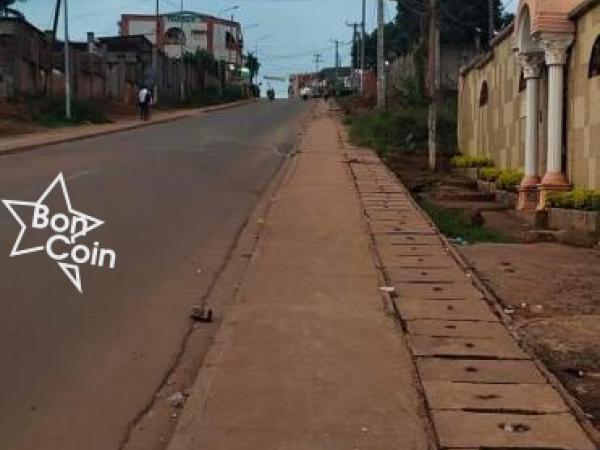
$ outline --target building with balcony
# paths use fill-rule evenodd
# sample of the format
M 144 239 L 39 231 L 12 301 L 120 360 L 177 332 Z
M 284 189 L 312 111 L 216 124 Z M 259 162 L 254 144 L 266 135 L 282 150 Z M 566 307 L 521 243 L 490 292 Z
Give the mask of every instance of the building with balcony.
M 198 50 L 204 50 L 213 55 L 216 60 L 221 61 L 238 66 L 242 64 L 243 48 L 243 39 L 240 23 L 235 21 L 189 11 L 162 14 L 158 16 L 150 15 L 125 14 L 121 16 L 120 27 L 120 35 L 125 36 L 144 35 L 151 43 L 156 44 L 158 39 L 158 47 L 170 57 L 175 58 L 181 57 L 182 53 L 194 53 Z

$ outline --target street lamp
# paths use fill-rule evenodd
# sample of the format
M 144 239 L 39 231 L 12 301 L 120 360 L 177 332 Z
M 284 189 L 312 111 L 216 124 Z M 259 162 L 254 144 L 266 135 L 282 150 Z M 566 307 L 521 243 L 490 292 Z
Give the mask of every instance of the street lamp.
M 217 17 L 219 17 L 224 13 L 229 11 L 238 10 L 240 9 L 240 5 L 235 5 L 230 7 L 229 7 L 222 10 L 217 13 Z M 231 61 L 231 54 L 230 50 L 226 48 L 227 53 L 227 57 L 229 64 Z M 233 38 L 233 28 L 231 25 L 229 33 Z M 233 21 L 233 16 L 232 14 L 231 21 Z M 227 43 L 226 41 L 226 45 L 227 47 Z M 237 59 L 236 57 L 236 61 L 237 63 Z
M 259 54 L 258 53 L 258 43 L 262 41 L 270 38 L 270 35 L 265 35 L 261 36 L 255 40 L 255 55 Z
M 218 12 L 217 17 L 219 17 L 224 13 L 226 12 L 240 9 L 240 6 L 238 5 L 234 5 L 234 6 L 226 8 Z

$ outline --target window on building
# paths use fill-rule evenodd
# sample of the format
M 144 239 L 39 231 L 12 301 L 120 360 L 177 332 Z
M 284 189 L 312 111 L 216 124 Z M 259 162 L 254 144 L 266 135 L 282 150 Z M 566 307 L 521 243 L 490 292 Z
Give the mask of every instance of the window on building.
M 600 36 L 598 36 L 593 46 L 589 66 L 589 78 L 600 76 Z
M 488 104 L 489 94 L 488 89 L 488 85 L 487 81 L 484 81 L 481 88 L 480 96 L 479 101 L 479 105 L 480 107 Z
M 181 28 L 171 28 L 166 31 L 164 45 L 180 45 L 185 44 L 185 35 Z
M 204 35 L 206 35 L 206 32 L 202 30 L 192 30 L 192 37 L 196 40 L 201 40 Z

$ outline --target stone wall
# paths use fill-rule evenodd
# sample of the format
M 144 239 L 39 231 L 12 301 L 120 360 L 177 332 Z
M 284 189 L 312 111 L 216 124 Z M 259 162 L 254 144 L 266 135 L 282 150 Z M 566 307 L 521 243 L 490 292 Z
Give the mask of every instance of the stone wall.
M 459 81 L 458 110 L 458 138 L 459 150 L 464 154 L 474 156 L 484 156 L 492 158 L 498 167 L 519 168 L 524 165 L 524 156 L 525 94 L 519 90 L 521 70 L 513 53 L 510 35 L 497 40 L 491 51 L 481 56 L 462 72 Z M 487 84 L 488 97 L 486 105 L 479 105 L 484 83 Z
M 519 91 L 521 70 L 512 48 L 512 30 L 497 38 L 491 51 L 474 61 L 462 71 L 459 82 L 458 127 L 459 150 L 464 154 L 491 157 L 499 168 L 524 168 L 524 144 L 526 104 L 525 93 Z M 600 34 L 600 5 L 596 5 L 575 21 L 575 39 L 572 46 L 565 76 L 567 85 L 566 100 L 566 130 L 564 162 L 569 180 L 574 186 L 600 189 L 600 76 L 588 78 L 590 57 L 594 43 Z M 547 70 L 543 70 L 540 81 L 539 154 L 538 173 L 544 174 L 546 169 L 548 80 Z M 479 106 L 483 82 L 488 84 L 488 104 Z
M 569 63 L 568 88 L 567 137 L 568 147 L 567 174 L 574 185 L 583 187 L 600 189 L 600 76 L 588 77 L 590 57 L 594 43 L 600 35 L 600 4 L 596 6 L 576 20 L 576 33 Z

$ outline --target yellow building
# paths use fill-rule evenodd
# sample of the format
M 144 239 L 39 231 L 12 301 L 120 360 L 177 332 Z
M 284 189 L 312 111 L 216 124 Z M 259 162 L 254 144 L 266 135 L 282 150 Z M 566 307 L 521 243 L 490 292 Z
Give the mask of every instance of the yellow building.
M 521 0 L 515 22 L 494 39 L 490 52 L 477 58 L 461 70 L 459 85 L 459 148 L 463 154 L 491 157 L 499 168 L 521 168 L 525 174 L 520 190 L 519 207 L 523 209 L 542 208 L 546 192 L 569 189 L 573 186 L 600 189 L 600 0 Z

